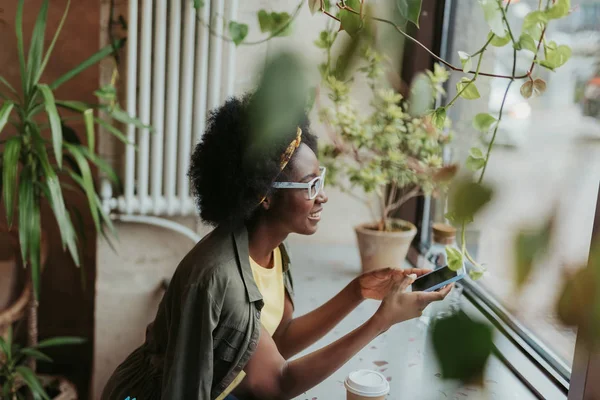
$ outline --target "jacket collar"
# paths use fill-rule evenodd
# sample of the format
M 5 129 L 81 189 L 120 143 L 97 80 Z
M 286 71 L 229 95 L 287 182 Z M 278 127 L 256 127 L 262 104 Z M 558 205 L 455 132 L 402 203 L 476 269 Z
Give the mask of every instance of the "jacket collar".
M 263 301 L 263 298 L 255 282 L 249 260 L 249 241 L 247 228 L 243 226 L 233 231 L 233 237 L 235 244 L 237 255 L 237 260 L 250 302 Z M 286 245 L 283 243 L 279 246 L 282 257 L 282 268 L 284 273 L 288 271 L 290 262 L 289 252 Z

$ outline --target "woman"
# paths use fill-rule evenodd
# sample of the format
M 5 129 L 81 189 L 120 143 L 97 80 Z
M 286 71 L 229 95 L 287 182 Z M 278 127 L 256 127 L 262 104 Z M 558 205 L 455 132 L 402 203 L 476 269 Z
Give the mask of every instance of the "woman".
M 141 400 L 160 399 L 290 399 L 319 384 L 377 336 L 395 324 L 418 316 L 430 302 L 443 299 L 451 288 L 447 288 L 437 293 L 403 293 L 416 277 L 426 271 L 389 269 L 366 273 L 354 280 L 327 303 L 306 315 L 293 319 L 294 295 L 290 260 L 283 241 L 292 233 L 310 235 L 316 232 L 323 208 L 328 199 L 323 189 L 325 171 L 318 165 L 316 136 L 311 135 L 306 117 L 295 127 L 268 141 L 251 137 L 250 97 L 241 100 L 233 99 L 211 114 L 205 135 L 193 153 L 189 173 L 202 220 L 217 227 L 191 250 L 178 266 L 153 322 L 147 327 L 145 343 L 131 354 L 116 370 L 104 390 L 102 400 L 123 400 L 128 396 Z M 360 327 L 323 349 L 293 361 L 286 361 L 321 338 L 365 299 L 383 300 L 376 314 Z

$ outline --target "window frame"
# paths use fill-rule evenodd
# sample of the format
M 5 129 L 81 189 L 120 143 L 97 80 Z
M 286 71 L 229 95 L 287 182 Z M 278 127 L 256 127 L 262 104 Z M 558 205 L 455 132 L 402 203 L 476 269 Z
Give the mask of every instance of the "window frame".
M 600 398 L 600 381 L 591 378 L 600 376 L 600 352 L 590 355 L 583 343 L 581 336 L 577 335 L 576 349 L 572 369 L 567 365 L 549 348 L 510 314 L 499 302 L 478 285 L 466 279 L 461 285 L 464 289 L 467 314 L 474 318 L 484 318 L 490 321 L 500 335 L 495 335 L 494 344 L 494 353 L 532 392 L 537 398 L 547 398 L 549 391 L 556 389 L 569 400 L 579 400 Z M 408 210 L 401 212 L 401 217 L 415 220 L 420 230 L 408 255 L 409 262 L 416 266 L 423 266 L 425 261 L 423 256 L 431 243 L 430 227 L 432 220 L 432 214 L 435 210 L 435 200 L 426 196 Z M 442 58 L 446 58 L 452 46 L 456 0 L 445 0 L 439 9 L 442 15 L 422 22 L 420 31 L 425 30 L 426 38 L 434 37 L 430 45 Z M 417 65 L 413 65 L 408 74 L 403 73 L 403 78 L 407 81 L 420 70 L 432 67 L 435 60 L 429 56 L 428 63 L 421 58 Z M 600 181 L 592 237 L 592 242 L 600 239 Z M 410 57 L 406 57 L 413 49 L 407 48 L 404 59 L 405 66 Z M 432 26 L 442 20 L 441 28 Z M 505 353 L 511 353 L 508 358 Z
M 577 338 L 571 380 L 571 389 L 569 392 L 568 400 L 573 400 L 596 399 L 600 398 L 600 381 L 592 377 L 600 377 L 600 349 L 594 353 L 590 353 L 583 340 L 582 336 L 578 333 Z M 598 193 L 592 235 L 592 245 L 596 242 L 600 241 L 600 183 L 599 181 Z

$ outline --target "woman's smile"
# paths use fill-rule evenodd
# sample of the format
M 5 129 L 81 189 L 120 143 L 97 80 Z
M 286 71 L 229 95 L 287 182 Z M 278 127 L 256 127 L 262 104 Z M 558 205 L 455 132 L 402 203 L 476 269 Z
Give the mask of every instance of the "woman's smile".
M 322 208 L 318 210 L 310 214 L 309 213 L 308 219 L 312 221 L 318 222 L 321 218 Z

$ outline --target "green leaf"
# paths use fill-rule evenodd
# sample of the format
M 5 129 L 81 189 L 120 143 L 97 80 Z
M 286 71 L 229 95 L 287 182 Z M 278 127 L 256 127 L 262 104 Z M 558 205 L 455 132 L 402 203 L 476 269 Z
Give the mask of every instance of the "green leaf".
M 489 131 L 493 124 L 498 120 L 491 115 L 487 113 L 479 113 L 474 117 L 473 122 L 473 127 L 478 131 L 485 133 Z
M 571 7 L 570 0 L 556 0 L 553 6 L 548 9 L 545 13 L 548 19 L 559 19 L 568 15 Z
M 27 94 L 28 88 L 26 87 L 25 62 L 25 58 L 24 54 L 25 50 L 23 36 L 23 12 L 24 4 L 25 0 L 18 0 L 17 7 L 15 22 L 17 42 L 17 48 L 19 63 L 23 92 Z
M 432 331 L 433 347 L 441 368 L 442 378 L 447 379 L 459 380 L 468 384 L 475 384 L 482 381 L 487 361 L 493 350 L 493 341 L 492 328 L 485 323 L 472 320 L 462 312 L 437 321 L 434 325 Z
M 59 227 L 63 249 L 68 248 L 71 254 L 76 253 L 77 248 L 76 243 L 76 237 L 70 219 L 69 215 L 66 209 L 59 180 L 54 170 L 50 164 L 46 150 L 42 142 L 36 142 L 36 153 L 40 161 L 45 182 L 43 183 L 48 190 L 48 199 L 55 218 Z M 79 267 L 79 261 L 78 257 L 74 257 L 75 264 Z
M 10 348 L 7 343 L 1 335 L 0 338 L 0 351 L 2 351 L 2 354 L 6 356 L 10 353 Z M 9 326 L 9 330 L 13 328 Z
M 64 25 L 64 23 L 68 14 L 70 7 L 71 0 L 68 0 L 60 22 L 52 41 L 47 51 L 38 73 L 35 82 L 38 82 L 46 67 L 55 45 Z
M 403 18 L 411 22 L 419 28 L 419 19 L 421 12 L 422 4 L 422 0 L 396 0 L 397 5 L 401 15 Z
M 515 278 L 517 287 L 520 288 L 525 284 L 533 269 L 534 262 L 544 256 L 548 250 L 554 223 L 552 217 L 540 228 L 533 230 L 523 230 L 519 231 L 515 238 Z
M 100 230 L 99 217 L 97 209 L 95 206 L 95 196 L 96 194 L 93 179 L 89 165 L 87 161 L 79 148 L 73 145 L 65 144 L 65 148 L 72 154 L 81 172 L 81 176 L 83 180 L 83 187 L 88 199 L 89 206 L 97 232 Z
M 50 398 L 46 392 L 38 379 L 33 371 L 27 367 L 23 366 L 16 366 L 16 372 L 20 375 L 24 382 L 28 385 L 32 392 L 35 399 L 39 399 L 50 400 Z
M 270 32 L 274 29 L 273 28 L 274 23 L 270 13 L 269 13 L 263 9 L 261 9 L 257 14 L 258 19 L 260 28 L 262 33 Z
M 588 262 L 588 264 L 581 267 L 573 273 L 569 273 L 565 278 L 556 307 L 556 313 L 563 324 L 570 327 L 576 327 L 578 331 L 578 336 L 582 339 L 586 346 L 592 350 L 597 348 L 600 338 L 600 266 L 594 259 L 598 258 L 592 254 L 596 251 L 592 248 Z
M 457 249 L 451 246 L 446 246 L 445 250 L 448 262 L 448 268 L 453 271 L 457 271 L 463 268 L 464 264 L 463 259 L 463 254 Z
M 85 147 L 81 146 L 80 145 L 79 149 L 85 156 L 87 158 L 97 166 L 101 170 L 105 173 L 110 180 L 116 184 L 119 184 L 119 179 L 109 163 L 104 160 L 98 156 L 92 151 Z
M 229 33 L 233 41 L 237 46 L 241 44 L 246 37 L 248 33 L 248 25 L 238 23 L 234 21 L 229 21 Z
M 125 41 L 124 39 L 120 39 L 111 44 L 106 46 L 87 59 L 71 70 L 60 77 L 55 81 L 49 85 L 52 90 L 56 90 L 60 86 L 73 78 L 88 68 L 94 65 L 105 58 L 110 55 L 115 51 L 119 49 L 124 45 Z
M 418 73 L 411 83 L 410 96 L 408 102 L 408 111 L 411 116 L 419 117 L 425 115 L 433 106 L 435 97 L 434 90 L 429 77 L 423 73 Z
M 95 148 L 95 141 L 94 118 L 94 109 L 89 109 L 84 112 L 84 117 L 86 129 L 88 145 L 89 151 L 93 152 Z
M 476 214 L 491 200 L 493 192 L 492 192 L 491 188 L 475 182 L 466 180 L 456 182 L 452 190 L 450 200 L 450 209 L 453 213 L 455 222 L 470 222 Z
M 113 224 L 110 218 L 104 213 L 103 208 L 102 202 L 98 196 L 98 195 L 95 196 L 96 206 L 103 222 L 109 229 L 111 234 L 116 237 L 118 236 Z M 83 188 L 84 184 L 82 178 L 71 171 L 69 174 L 74 181 L 81 187 Z M 113 247 L 109 239 L 103 229 L 101 229 L 101 232 L 111 247 Z
M 204 7 L 204 0 L 194 0 L 194 8 L 197 10 L 202 9 L 200 8 Z
M 309 8 L 312 15 L 313 15 L 318 11 L 320 11 L 321 7 L 321 0 L 308 0 Z
M 473 80 L 463 77 L 456 85 L 456 89 L 459 94 L 460 92 L 460 97 L 470 100 L 476 99 L 480 98 L 480 94 Z
M 56 100 L 56 105 L 64 108 L 80 112 L 82 113 L 86 111 L 86 110 L 90 108 L 90 106 L 86 103 L 78 101 L 64 101 Z
M 10 228 L 12 225 L 14 206 L 14 198 L 17 187 L 17 171 L 20 163 L 21 141 L 21 137 L 17 136 L 8 140 L 5 145 L 3 156 L 3 188 L 4 202 L 6 209 L 7 222 Z
M 484 155 L 481 149 L 480 149 L 476 147 L 472 147 L 469 152 L 469 155 L 473 157 L 474 158 L 481 159 L 485 159 Z
M 20 352 L 26 355 L 27 356 L 34 358 L 34 359 L 49 362 L 53 362 L 52 358 L 49 357 L 43 353 L 38 350 L 31 348 L 23 348 Z
M 0 134 L 8 121 L 8 119 L 12 110 L 14 106 L 14 103 L 10 101 L 5 101 L 1 108 L 0 109 Z
M 433 112 L 432 117 L 432 122 L 436 128 L 441 129 L 443 129 L 445 125 L 446 117 L 446 108 L 444 107 L 439 107 Z
M 547 86 L 545 81 L 541 79 L 535 79 L 533 83 L 533 90 L 536 95 L 540 95 L 544 93 L 546 90 L 546 88 Z
M 520 89 L 520 92 L 523 97 L 527 99 L 531 97 L 533 93 L 533 82 L 530 80 L 529 80 L 523 84 Z
M 30 44 L 27 65 L 27 83 L 28 93 L 37 83 L 36 78 L 40 75 L 40 67 L 42 59 L 46 25 L 47 15 L 49 4 L 49 0 L 43 0 L 42 4 L 35 23 Z
M 537 45 L 535 44 L 535 40 L 528 34 L 527 33 L 523 33 L 520 37 L 518 42 L 520 47 L 524 49 L 528 50 L 534 53 L 534 54 L 537 53 Z
M 116 99 L 117 97 L 117 90 L 112 84 L 108 84 L 99 89 L 97 89 L 94 93 L 96 97 L 106 100 L 110 102 Z
M 110 115 L 116 120 L 125 124 L 131 124 L 140 129 L 146 129 L 152 132 L 154 129 L 152 126 L 144 124 L 142 121 L 136 118 L 129 116 L 128 113 L 116 106 L 111 110 Z
M 471 171 L 475 172 L 479 170 L 485 166 L 486 160 L 481 158 L 477 158 L 470 155 L 471 156 L 468 156 L 466 161 L 466 165 Z
M 18 94 L 16 90 L 14 88 L 4 77 L 0 76 L 0 83 L 4 84 L 5 86 L 15 94 Z
M 351 40 L 345 42 L 336 63 L 333 75 L 337 80 L 344 81 L 350 79 L 351 72 L 358 58 L 360 52 L 361 36 L 357 34 L 351 37 Z
M 28 263 L 31 269 L 32 284 L 35 298 L 39 300 L 40 278 L 40 252 L 41 226 L 39 205 L 39 201 L 35 191 L 37 180 L 33 175 L 29 166 L 22 170 L 19 186 L 19 204 L 18 208 L 19 214 L 19 237 L 21 245 L 21 254 L 24 262 Z
M 341 29 L 346 31 L 350 36 L 356 35 L 363 27 L 363 21 L 362 16 L 350 11 L 341 9 L 339 13 L 339 17 L 341 22 Z M 345 5 L 358 13 L 361 9 L 361 5 L 360 0 L 347 0 Z
M 95 116 L 94 121 L 99 124 L 110 133 L 114 135 L 116 137 L 122 142 L 127 145 L 130 145 L 137 149 L 137 146 L 133 143 L 131 143 L 123 133 L 115 127 L 109 123 L 103 120 L 96 117 Z
M 468 273 L 470 278 L 475 281 L 480 279 L 484 276 L 485 270 L 484 270 L 477 268 L 471 268 Z
M 278 136 L 285 132 L 296 132 L 298 122 L 303 117 L 310 86 L 301 61 L 295 53 L 285 52 L 268 61 L 250 106 L 250 111 L 252 131 L 252 146 L 248 153 L 248 162 L 255 162 L 254 158 L 262 154 L 262 148 L 275 140 L 279 140 Z
M 273 11 L 271 14 L 271 18 L 273 22 L 273 26 L 272 33 L 278 36 L 289 36 L 291 33 L 291 18 L 290 14 L 286 12 L 282 12 L 278 13 Z
M 501 7 L 497 0 L 478 0 L 482 8 L 484 13 L 484 17 L 490 28 L 492 32 L 496 35 L 500 37 L 504 37 L 506 35 L 506 31 L 504 27 L 503 18 Z
M 471 70 L 472 66 L 472 60 L 471 56 L 467 53 L 462 51 L 458 51 L 458 54 L 460 58 L 461 63 L 463 67 L 463 72 L 467 73 Z
M 56 106 L 54 96 L 51 89 L 46 84 L 40 84 L 38 87 L 44 98 L 45 106 L 51 126 L 54 154 L 59 168 L 62 168 L 62 149 L 63 137 L 61 121 Z
M 497 36 L 499 35 L 494 35 L 493 32 L 489 32 L 488 35 L 488 40 L 493 34 L 494 36 L 491 41 L 490 44 L 496 47 L 502 47 L 508 44 L 511 40 L 510 36 L 511 35 L 507 34 L 503 37 Z
M 545 46 L 545 60 L 540 61 L 540 65 L 544 66 L 552 70 L 553 70 L 563 65 L 571 58 L 572 52 L 569 46 L 564 45 L 556 46 L 555 42 L 550 42 L 550 44 Z
M 76 337 L 56 337 L 48 339 L 42 340 L 34 347 L 38 348 L 44 348 L 60 346 L 75 345 L 81 344 L 86 342 L 86 338 Z
M 523 24 L 522 32 L 530 34 L 532 37 L 539 38 L 541 35 L 542 29 L 541 25 L 547 24 L 548 20 L 546 14 L 542 11 L 538 11 L 531 12 L 525 16 Z

